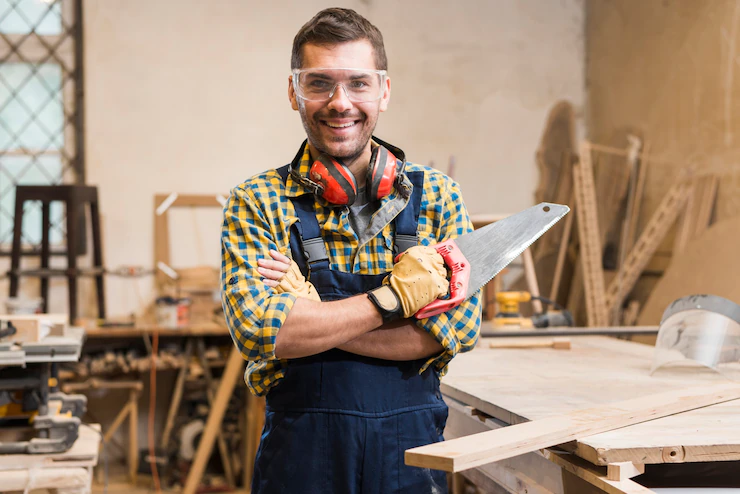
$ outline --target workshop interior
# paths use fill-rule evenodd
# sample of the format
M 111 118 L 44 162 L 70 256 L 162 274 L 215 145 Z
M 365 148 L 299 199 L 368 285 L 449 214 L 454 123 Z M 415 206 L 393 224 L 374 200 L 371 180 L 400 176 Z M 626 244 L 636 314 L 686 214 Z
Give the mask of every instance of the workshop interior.
M 327 308 L 317 266 L 338 253 L 335 244 L 308 237 L 312 226 L 303 216 L 284 226 L 246 200 L 237 207 L 234 199 L 268 192 L 239 185 L 290 163 L 283 176 L 273 175 L 270 194 L 287 194 L 300 210 L 293 187 L 355 222 L 354 185 L 346 206 L 325 195 L 327 173 L 354 184 L 350 166 L 323 153 L 306 179 L 294 164 L 313 157 L 316 134 L 355 135 L 321 120 L 339 99 L 352 111 L 382 101 L 370 160 L 390 160 L 389 190 L 372 195 L 369 205 L 400 197 L 413 209 L 418 169 L 455 183 L 464 208 L 458 221 L 471 231 L 429 240 L 424 222 L 408 235 L 394 215 L 380 256 L 402 263 L 406 248 L 422 243 L 438 255 L 449 289 L 406 320 L 444 319 L 462 304 L 476 304 L 470 347 L 449 352 L 448 366 L 419 371 L 436 375 L 447 415 L 435 438 L 399 452 L 399 476 L 437 472 L 447 482 L 431 492 L 458 494 L 508 493 L 740 493 L 740 255 L 740 76 L 740 0 L 352 0 L 348 1 L 160 0 L 0 0 L 0 492 L 131 493 L 298 492 L 257 488 L 268 473 L 259 459 L 274 436 L 269 390 L 260 393 L 247 366 L 255 364 L 234 326 L 234 289 L 245 301 L 266 294 L 305 308 L 297 286 L 313 280 Z M 352 10 L 381 30 L 388 68 L 338 65 L 340 71 L 361 70 L 387 85 L 373 101 L 353 82 L 331 80 L 332 90 L 310 85 L 290 62 L 295 34 L 320 11 L 334 6 Z M 293 289 L 274 290 L 260 275 L 236 275 L 223 240 L 240 234 L 253 245 L 256 227 L 225 233 L 227 222 L 236 217 L 302 234 L 302 248 L 266 235 L 288 257 L 306 256 Z M 383 304 L 402 302 L 394 267 L 368 296 L 386 323 L 399 312 Z M 368 463 L 361 475 L 371 487 L 385 474 Z M 306 480 L 306 492 L 386 492 L 381 490 L 317 489 Z M 242 324 L 264 315 L 243 305 Z M 326 223 L 323 234 L 336 237 L 344 230 Z M 357 260 L 353 274 L 372 274 Z M 327 107 L 310 116 L 326 92 Z M 275 354 L 264 365 L 283 365 Z M 358 235 L 358 250 L 370 240 Z

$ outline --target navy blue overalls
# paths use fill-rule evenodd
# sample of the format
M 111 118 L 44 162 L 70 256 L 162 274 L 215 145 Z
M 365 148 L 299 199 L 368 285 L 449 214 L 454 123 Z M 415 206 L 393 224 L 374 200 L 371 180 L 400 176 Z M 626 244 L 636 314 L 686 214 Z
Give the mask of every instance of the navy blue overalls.
M 333 349 L 321 354 L 289 361 L 285 378 L 267 393 L 266 420 L 255 464 L 252 490 L 253 494 L 350 494 L 447 493 L 446 473 L 440 471 L 410 467 L 404 465 L 404 450 L 442 440 L 448 409 L 442 400 L 437 373 L 430 368 L 420 375 L 419 371 L 425 360 L 398 362 L 369 358 Z M 353 274 L 331 270 L 313 207 L 314 195 L 307 194 L 293 200 L 299 221 L 291 233 L 291 249 L 294 261 L 306 272 L 305 250 L 311 249 L 310 279 L 324 301 L 338 300 L 365 292 L 380 285 L 386 274 L 372 275 Z M 423 182 L 423 172 L 406 173 L 414 186 L 410 201 L 395 220 L 396 239 L 416 237 Z M 279 170 L 285 181 L 288 167 Z M 316 245 L 325 254 L 317 255 Z M 401 250 L 410 246 L 407 241 Z

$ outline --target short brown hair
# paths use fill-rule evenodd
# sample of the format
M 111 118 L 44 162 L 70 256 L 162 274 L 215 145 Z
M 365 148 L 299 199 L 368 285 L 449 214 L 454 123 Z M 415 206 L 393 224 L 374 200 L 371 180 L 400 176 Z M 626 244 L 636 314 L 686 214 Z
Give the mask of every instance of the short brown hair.
M 291 60 L 291 69 L 298 69 L 302 68 L 303 59 L 302 46 L 308 43 L 319 45 L 329 45 L 352 41 L 363 40 L 369 41 L 374 51 L 376 70 L 387 70 L 387 61 L 382 34 L 373 24 L 353 10 L 342 8 L 328 8 L 319 12 L 301 28 L 294 38 Z

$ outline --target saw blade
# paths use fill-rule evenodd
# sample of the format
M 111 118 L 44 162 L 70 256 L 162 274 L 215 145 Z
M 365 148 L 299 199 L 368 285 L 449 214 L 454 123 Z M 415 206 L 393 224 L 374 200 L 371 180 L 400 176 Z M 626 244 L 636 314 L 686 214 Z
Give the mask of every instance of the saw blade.
M 537 205 L 493 223 L 473 232 L 454 239 L 455 243 L 471 265 L 471 273 L 465 299 L 469 298 L 530 246 L 535 241 L 571 210 L 569 206 L 544 202 Z

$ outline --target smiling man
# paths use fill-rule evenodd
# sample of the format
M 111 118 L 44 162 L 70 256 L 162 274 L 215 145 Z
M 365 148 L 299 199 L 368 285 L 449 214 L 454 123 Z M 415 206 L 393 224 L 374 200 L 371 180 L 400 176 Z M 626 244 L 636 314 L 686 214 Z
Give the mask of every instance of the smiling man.
M 445 473 L 404 466 L 404 450 L 441 440 L 448 411 L 439 391 L 439 379 L 456 353 L 472 349 L 478 338 L 481 308 L 477 296 L 444 313 L 417 321 L 413 314 L 449 290 L 443 260 L 430 245 L 470 232 L 472 227 L 457 184 L 434 169 L 406 162 L 404 151 L 373 136 L 379 115 L 388 108 L 391 87 L 382 35 L 376 27 L 351 9 L 325 9 L 303 26 L 294 39 L 288 93 L 292 108 L 299 113 L 308 138 L 288 165 L 259 174 L 233 189 L 225 208 L 222 235 L 223 306 L 234 343 L 248 363 L 245 379 L 251 393 L 267 397 L 265 424 L 254 470 L 252 493 L 374 493 L 447 492 Z M 290 265 L 285 281 L 277 282 Z

